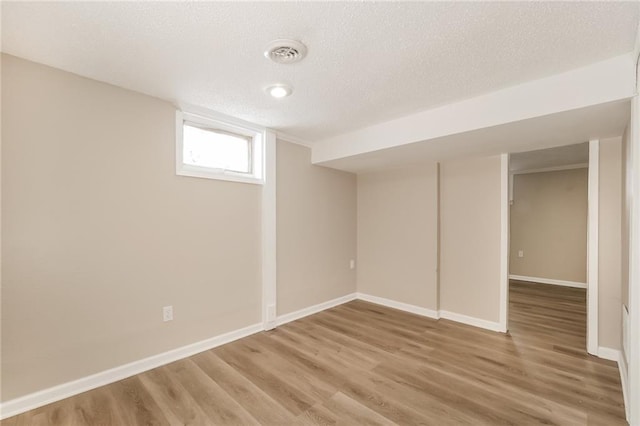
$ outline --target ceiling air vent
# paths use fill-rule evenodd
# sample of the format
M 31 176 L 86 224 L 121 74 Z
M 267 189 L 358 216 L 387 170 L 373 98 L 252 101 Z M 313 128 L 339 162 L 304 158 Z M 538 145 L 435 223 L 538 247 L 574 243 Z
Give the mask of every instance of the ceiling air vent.
M 277 63 L 288 64 L 298 62 L 304 58 L 307 52 L 306 46 L 300 42 L 295 40 L 280 39 L 272 42 L 268 45 L 264 53 L 265 57 L 266 57 Z

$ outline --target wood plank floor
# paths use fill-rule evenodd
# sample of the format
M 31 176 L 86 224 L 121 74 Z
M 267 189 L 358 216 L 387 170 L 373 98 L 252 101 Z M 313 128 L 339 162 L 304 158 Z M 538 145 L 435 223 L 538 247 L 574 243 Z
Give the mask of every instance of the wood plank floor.
M 230 425 L 397 424 L 401 425 L 506 424 L 610 425 L 625 424 L 619 374 L 615 363 L 588 356 L 585 351 L 585 290 L 512 282 L 510 294 L 510 334 L 504 335 L 443 320 L 437 321 L 359 301 L 355 301 L 285 325 L 273 331 L 261 333 L 83 394 L 4 420 L 1 425 Z

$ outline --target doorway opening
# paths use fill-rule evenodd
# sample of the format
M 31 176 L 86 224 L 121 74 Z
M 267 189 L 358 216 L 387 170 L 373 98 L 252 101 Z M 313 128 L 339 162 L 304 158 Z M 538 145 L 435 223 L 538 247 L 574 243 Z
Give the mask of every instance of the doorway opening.
M 509 258 L 508 325 L 511 335 L 544 340 L 560 350 L 597 353 L 597 206 L 598 140 L 584 143 L 514 154 L 509 157 Z

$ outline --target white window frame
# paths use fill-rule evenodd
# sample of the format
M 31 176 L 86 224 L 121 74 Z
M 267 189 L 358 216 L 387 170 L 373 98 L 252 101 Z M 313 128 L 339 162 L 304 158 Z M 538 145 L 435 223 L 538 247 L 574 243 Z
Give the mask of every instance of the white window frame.
M 222 180 L 236 182 L 256 184 L 264 184 L 264 152 L 265 130 L 256 126 L 247 126 L 220 119 L 184 111 L 176 110 L 176 174 L 182 176 Z M 183 154 L 183 126 L 190 123 L 198 127 L 202 127 L 247 137 L 250 139 L 250 172 L 246 173 L 216 168 L 198 166 L 184 163 Z

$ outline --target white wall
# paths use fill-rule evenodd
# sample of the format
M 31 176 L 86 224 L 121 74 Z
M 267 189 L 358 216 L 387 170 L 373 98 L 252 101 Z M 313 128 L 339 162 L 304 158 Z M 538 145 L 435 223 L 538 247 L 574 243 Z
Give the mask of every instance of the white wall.
M 626 201 L 629 214 L 629 242 L 628 246 L 629 260 L 629 269 L 622 272 L 628 275 L 628 297 L 630 333 L 629 360 L 627 378 L 626 382 L 628 399 L 630 403 L 628 410 L 630 424 L 640 424 L 640 270 L 640 99 L 637 94 L 640 89 L 640 68 L 636 67 L 636 96 L 632 99 L 631 114 L 628 129 L 629 134 L 628 145 L 628 158 L 626 163 L 627 191 Z M 639 26 L 632 59 L 637 65 L 640 54 L 640 26 Z

